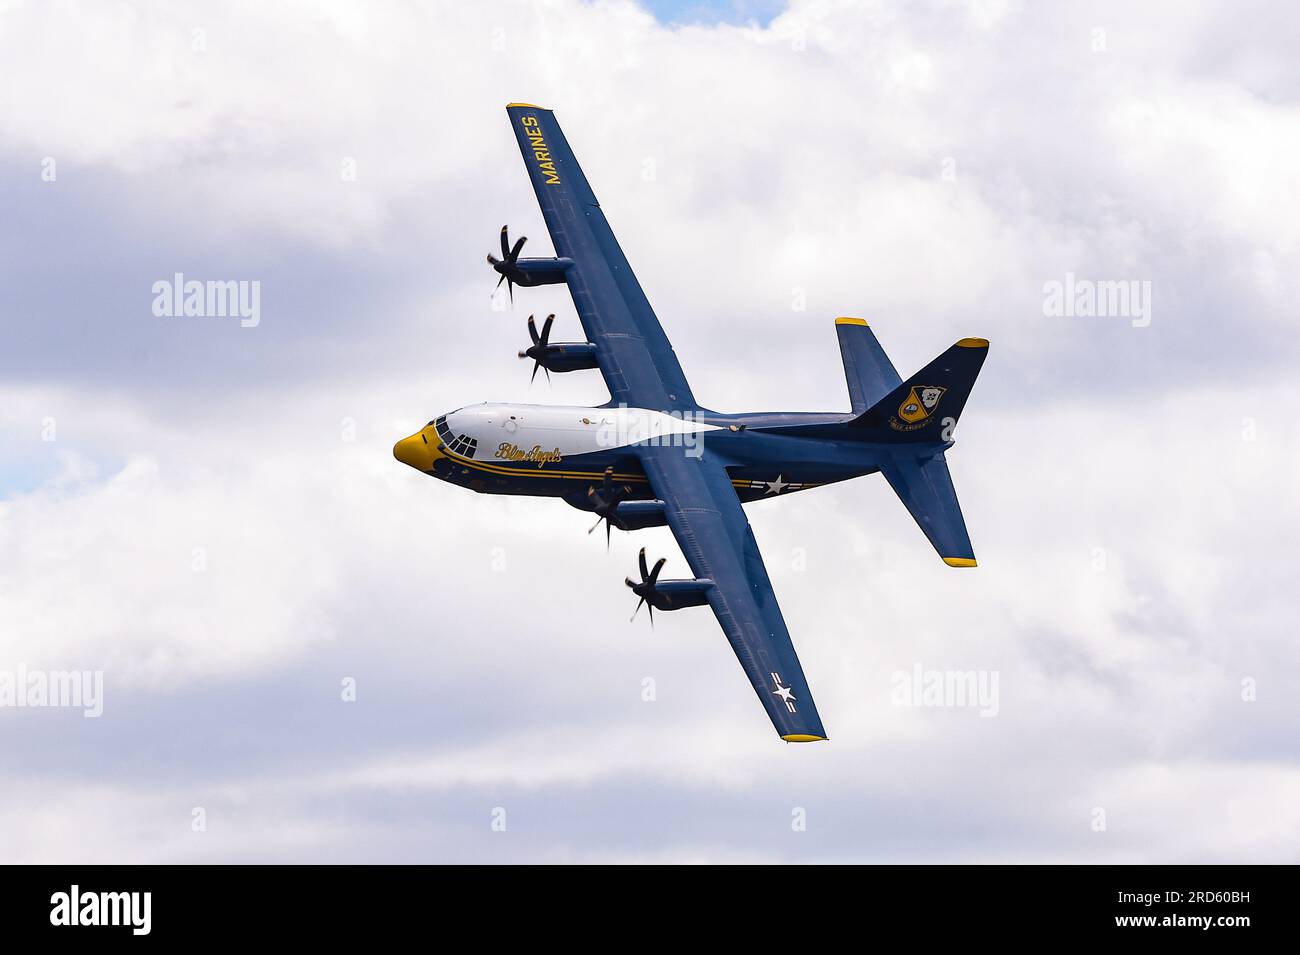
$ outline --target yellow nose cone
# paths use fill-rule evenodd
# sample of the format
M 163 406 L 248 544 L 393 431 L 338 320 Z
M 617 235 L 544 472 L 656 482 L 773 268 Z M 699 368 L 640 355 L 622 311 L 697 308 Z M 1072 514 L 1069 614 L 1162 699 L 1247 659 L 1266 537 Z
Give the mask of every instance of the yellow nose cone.
M 430 471 L 437 459 L 444 456 L 439 451 L 436 436 L 430 438 L 425 429 L 396 443 L 393 450 L 394 457 L 399 461 L 421 471 Z

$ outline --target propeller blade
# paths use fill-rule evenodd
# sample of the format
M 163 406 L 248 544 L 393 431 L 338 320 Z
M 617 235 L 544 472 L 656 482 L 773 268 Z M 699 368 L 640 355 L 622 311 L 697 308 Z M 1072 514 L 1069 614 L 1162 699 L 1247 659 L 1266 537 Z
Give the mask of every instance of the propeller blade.
M 649 579 L 649 575 L 645 553 L 645 549 L 644 547 L 640 549 L 639 558 L 639 567 L 642 580 L 644 582 Z
M 659 558 L 649 576 L 649 581 L 653 588 L 659 574 L 666 562 L 666 558 Z
M 500 239 L 502 255 L 506 261 L 510 261 L 510 248 L 508 238 L 508 227 L 504 224 L 500 233 Z
M 544 346 L 548 344 L 549 340 L 549 336 L 553 322 L 555 318 L 555 314 L 549 314 L 543 325 L 539 343 Z
M 604 520 L 603 516 L 597 520 L 597 522 L 586 532 L 590 535 L 600 524 Z
M 535 362 L 531 377 L 530 378 L 530 386 L 535 380 L 537 370 L 541 367 L 540 362 L 535 360 Z M 549 371 L 548 373 L 548 380 L 549 378 Z
M 610 537 L 611 539 L 611 524 L 609 520 L 605 519 L 606 526 L 607 548 L 607 553 L 609 552 L 611 544 Z
M 507 255 L 507 260 L 513 264 L 517 261 L 519 254 L 527 239 L 527 237 L 520 237 Z
M 635 618 L 641 607 L 645 602 L 645 598 L 641 597 L 635 610 L 629 622 L 635 621 Z M 653 612 L 653 608 L 651 608 L 651 613 Z
M 648 608 L 650 623 L 652 630 L 654 629 L 654 608 L 653 604 L 648 604 Z
M 513 280 L 508 280 L 508 286 L 509 296 L 512 307 L 513 305 Z
M 495 288 L 499 289 L 500 284 L 506 279 L 506 275 L 502 274 Z
M 545 339 L 539 338 L 533 315 L 530 315 L 527 322 L 530 336 L 533 343 L 537 344 Z
M 489 253 L 486 257 L 489 264 L 493 265 L 495 267 L 500 261 L 496 257 Z

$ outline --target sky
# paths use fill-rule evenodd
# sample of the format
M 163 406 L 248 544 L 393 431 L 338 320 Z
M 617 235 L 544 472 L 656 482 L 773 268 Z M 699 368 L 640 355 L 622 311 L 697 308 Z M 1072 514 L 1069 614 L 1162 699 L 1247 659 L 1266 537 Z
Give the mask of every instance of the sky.
M 1300 253 L 1300 15 L 1281 4 L 929 2 L 662 3 L 544 1 L 491 3 L 0 4 L 0 190 L 0 324 L 0 670 L 101 672 L 103 710 L 0 706 L 0 862 L 1173 862 L 1300 862 L 1300 679 L 1292 550 L 1300 526 L 1294 405 Z M 963 336 L 992 341 L 949 461 L 980 567 L 945 568 L 878 474 L 746 508 L 831 741 L 793 747 L 778 741 L 711 614 L 701 609 L 635 620 L 624 583 L 642 546 L 682 577 L 686 563 L 667 529 L 588 536 L 589 516 L 555 500 L 482 496 L 419 475 L 391 457 L 392 444 L 440 413 L 481 400 L 596 405 L 609 397 L 593 372 L 528 381 L 526 316 L 556 312 L 556 339 L 582 335 L 563 288 L 520 289 L 510 309 L 484 260 L 504 222 L 541 256 L 550 246 L 503 108 L 511 100 L 553 107 L 702 404 L 721 411 L 848 410 L 833 318 L 864 316 L 905 377 Z M 155 282 L 185 278 L 260 283 L 259 320 L 155 314 Z M 1130 282 L 1147 307 L 1117 315 L 1053 314 L 1048 290 L 1065 282 Z M 996 679 L 996 707 L 904 704 L 913 671 Z

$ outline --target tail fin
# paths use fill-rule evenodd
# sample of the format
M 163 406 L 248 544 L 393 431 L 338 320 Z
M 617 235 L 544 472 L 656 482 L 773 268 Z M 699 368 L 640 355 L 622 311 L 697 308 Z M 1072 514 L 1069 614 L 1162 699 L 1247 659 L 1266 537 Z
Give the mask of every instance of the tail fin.
M 853 413 L 861 414 L 901 384 L 901 378 L 864 319 L 840 317 L 835 322 Z
M 859 437 L 891 443 L 948 442 L 988 351 L 988 341 L 980 338 L 964 338 L 875 403 L 870 408 L 848 423 L 849 428 L 863 429 Z
M 882 472 L 945 563 L 954 567 L 975 567 L 977 563 L 943 453 L 939 452 L 934 457 L 917 459 L 903 454 L 881 467 Z
M 941 446 L 951 443 L 951 434 L 986 357 L 989 343 L 986 339 L 964 338 L 848 424 L 870 440 L 900 445 L 880 470 L 945 563 L 954 567 L 974 567 L 977 563 Z M 934 443 L 935 451 L 928 455 L 924 443 Z

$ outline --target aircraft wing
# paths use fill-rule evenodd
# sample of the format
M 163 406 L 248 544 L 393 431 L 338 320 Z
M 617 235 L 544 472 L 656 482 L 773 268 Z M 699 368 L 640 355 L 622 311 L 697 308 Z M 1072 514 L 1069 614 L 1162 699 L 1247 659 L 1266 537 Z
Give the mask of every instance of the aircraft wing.
M 695 577 L 713 580 L 707 599 L 778 734 L 788 742 L 805 742 L 826 739 L 824 731 L 752 531 L 724 466 L 715 458 L 688 456 L 682 447 L 640 446 L 636 450 L 657 497 L 666 502 L 666 518 Z
M 564 275 L 588 340 L 596 346 L 597 362 L 614 402 L 664 411 L 695 408 L 695 402 L 674 351 L 628 263 L 552 111 L 525 104 L 509 104 L 507 110 L 557 255 L 570 261 Z

